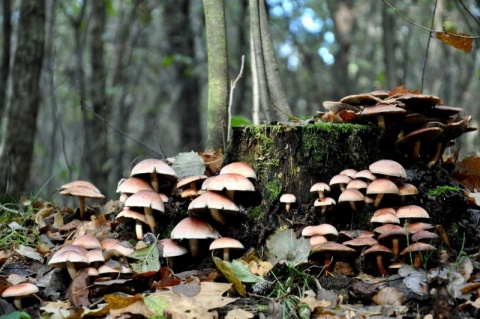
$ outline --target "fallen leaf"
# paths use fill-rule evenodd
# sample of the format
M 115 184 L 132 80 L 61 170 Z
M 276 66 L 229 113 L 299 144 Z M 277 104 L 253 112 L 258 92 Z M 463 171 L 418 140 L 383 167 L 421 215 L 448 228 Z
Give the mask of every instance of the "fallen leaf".
M 162 267 L 159 271 L 161 280 L 157 282 L 154 282 L 153 286 L 157 289 L 163 288 L 165 287 L 177 285 L 181 283 L 182 281 L 179 277 L 174 274 L 172 270 L 168 267 Z
M 263 277 L 254 275 L 249 269 L 249 265 L 243 262 L 237 260 L 233 260 L 231 263 L 225 262 L 230 268 L 240 281 L 248 283 L 255 283 L 260 282 L 265 280 Z M 257 269 L 258 271 L 258 266 Z
M 311 248 L 309 241 L 303 237 L 297 238 L 293 230 L 288 228 L 282 230 L 278 230 L 267 239 L 266 244 L 268 251 L 267 250 L 268 261 L 275 266 L 279 261 L 284 260 L 288 262 L 292 262 L 294 266 L 307 261 Z
M 192 277 L 194 278 L 190 281 L 185 283 L 181 283 L 172 287 L 172 291 L 177 294 L 186 296 L 187 297 L 192 297 L 200 293 L 201 289 L 201 286 L 200 281 L 198 277 Z
M 188 176 L 199 175 L 203 175 L 205 172 L 205 168 L 206 162 L 202 156 L 197 153 L 192 151 L 193 152 L 187 152 L 179 153 L 176 157 L 174 164 L 172 166 L 177 175 L 179 180 L 183 178 Z
M 231 310 L 230 310 L 225 317 L 225 319 L 247 319 L 254 318 L 254 314 L 252 313 L 239 308 L 235 308 Z
M 110 314 L 110 310 L 120 309 L 124 309 L 138 301 L 143 301 L 142 295 L 138 294 L 131 296 L 127 296 L 114 294 L 104 295 L 104 300 L 107 304 L 102 308 L 98 310 L 94 311 L 89 311 L 87 315 L 96 316 L 104 316 Z
M 331 306 L 331 302 L 327 300 L 317 300 L 314 292 L 310 290 L 304 292 L 304 297 L 300 298 L 300 302 L 305 304 L 309 307 L 312 312 L 318 309 L 319 308 L 326 308 L 330 306 Z
M 203 158 L 206 168 L 212 176 L 219 172 L 221 170 L 223 162 L 223 157 L 222 150 L 221 148 L 216 150 L 216 151 L 212 153 L 202 152 L 198 152 L 198 155 Z
M 167 296 L 163 296 L 158 294 L 151 294 L 145 297 L 144 298 L 144 302 L 145 304 L 153 314 L 154 315 L 159 316 L 163 316 L 164 314 L 165 309 L 167 308 L 169 304 L 169 300 Z
M 46 217 L 47 217 L 52 214 L 54 210 L 53 207 L 45 207 L 41 209 L 35 214 L 35 221 L 40 227 L 44 227 L 43 219 Z
M 444 43 L 457 49 L 467 52 L 471 52 L 472 48 L 473 38 L 468 38 L 469 34 L 450 32 L 436 32 L 435 37 Z
M 82 269 L 77 272 L 77 274 L 73 280 L 67 291 L 67 297 L 73 306 L 83 306 L 87 307 L 91 304 L 88 299 L 89 291 L 87 287 L 88 272 L 87 269 Z
M 115 318 L 127 313 L 134 315 L 140 315 L 146 318 L 152 318 L 153 314 L 143 301 L 144 300 L 138 300 L 134 302 L 123 308 L 115 309 L 110 309 L 110 315 L 114 318 Z
M 127 257 L 138 260 L 138 262 L 129 264 L 131 267 L 134 273 L 138 274 L 150 272 L 157 272 L 160 268 L 159 252 L 157 248 L 157 242 L 155 239 L 155 242 L 145 248 L 137 249 L 131 254 Z
M 240 296 L 245 297 L 246 295 L 246 291 L 244 286 L 240 280 L 234 273 L 230 267 L 228 262 L 226 262 L 215 256 L 213 256 L 213 260 L 217 268 L 224 276 L 233 286 L 236 291 Z
M 15 249 L 16 252 L 21 255 L 40 262 L 43 262 L 43 258 L 38 252 L 35 248 L 30 247 L 22 245 L 20 245 L 18 249 Z
M 75 313 L 70 302 L 68 301 L 55 301 L 53 302 L 45 302 L 44 305 L 39 309 L 44 314 L 49 314 L 48 319 L 60 319 L 71 318 L 73 319 L 80 318 L 80 315 Z

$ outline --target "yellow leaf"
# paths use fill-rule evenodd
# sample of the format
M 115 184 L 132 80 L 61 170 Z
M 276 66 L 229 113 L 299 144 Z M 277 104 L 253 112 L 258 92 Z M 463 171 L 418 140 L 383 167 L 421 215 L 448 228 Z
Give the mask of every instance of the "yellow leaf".
M 213 256 L 213 260 L 217 268 L 233 286 L 234 288 L 240 296 L 244 297 L 246 296 L 246 292 L 245 288 L 242 283 L 225 262 L 219 258 L 215 256 Z
M 451 32 L 445 33 L 447 32 L 436 32 L 435 37 L 444 43 L 453 47 L 460 50 L 467 52 L 471 52 L 472 48 L 473 38 L 467 38 L 463 36 L 468 36 L 467 34 Z

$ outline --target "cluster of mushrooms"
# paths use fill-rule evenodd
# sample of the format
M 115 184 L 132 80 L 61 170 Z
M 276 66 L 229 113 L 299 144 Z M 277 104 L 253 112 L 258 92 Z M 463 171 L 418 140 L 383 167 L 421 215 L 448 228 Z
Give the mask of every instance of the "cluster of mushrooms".
M 404 182 L 406 175 L 405 169 L 398 163 L 392 160 L 380 160 L 370 165 L 368 170 L 357 171 L 353 169 L 344 170 L 330 180 L 329 184 L 321 182 L 314 184 L 311 188 L 311 192 L 319 195 L 314 205 L 320 207 L 323 214 L 327 212 L 327 207 L 337 204 L 334 199 L 326 196 L 333 187 L 338 187 L 341 192 L 337 202 L 348 202 L 351 210 L 356 211 L 359 203 L 365 203 L 375 209 L 371 218 L 371 223 L 376 227 L 372 230 L 346 230 L 338 232 L 336 228 L 329 224 L 322 224 L 315 226 L 308 226 L 303 229 L 302 236 L 309 238 L 313 256 L 323 255 L 326 272 L 333 268 L 332 254 L 353 254 L 364 257 L 374 256 L 377 265 L 376 269 L 378 273 L 385 276 L 389 274 L 384 265 L 384 259 L 390 261 L 389 268 L 395 269 L 400 267 L 402 262 L 413 263 L 416 268 L 421 267 L 422 257 L 437 249 L 430 243 L 439 236 L 429 230 L 434 229 L 434 225 L 424 222 L 430 218 L 428 212 L 422 207 L 412 204 L 405 204 L 405 196 L 412 196 L 418 193 L 417 188 L 413 185 Z
M 396 137 L 395 150 L 406 157 L 425 162 L 430 168 L 440 159 L 446 148 L 454 144 L 453 140 L 467 132 L 475 131 L 477 129 L 467 126 L 472 116 L 462 116 L 462 108 L 443 105 L 441 98 L 431 95 L 425 95 L 418 92 L 412 92 L 401 87 L 390 91 L 378 90 L 367 93 L 346 96 L 339 101 L 324 101 L 323 105 L 327 111 L 326 113 L 320 112 L 321 120 L 329 122 L 346 122 L 365 121 L 372 122 L 386 130 L 387 134 Z

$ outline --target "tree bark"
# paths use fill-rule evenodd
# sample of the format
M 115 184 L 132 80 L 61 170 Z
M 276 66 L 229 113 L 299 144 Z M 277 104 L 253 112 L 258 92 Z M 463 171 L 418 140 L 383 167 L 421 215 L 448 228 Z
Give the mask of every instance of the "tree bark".
M 395 50 L 396 52 L 395 43 L 395 19 L 393 15 L 390 11 L 388 5 L 382 5 L 382 22 L 383 30 L 382 39 L 384 50 L 385 80 L 384 88 L 392 88 L 396 87 L 401 84 L 397 80 L 398 78 L 396 74 L 397 66 L 396 68 Z
M 217 149 L 225 146 L 227 141 L 228 117 L 229 84 L 227 46 L 226 27 L 224 4 L 224 0 L 204 0 L 205 17 L 207 41 L 208 69 L 208 120 L 207 149 Z
M 0 191 L 13 196 L 17 196 L 23 191 L 27 191 L 25 183 L 28 179 L 32 158 L 37 116 L 41 101 L 39 83 L 43 63 L 45 35 L 45 0 L 22 0 L 20 8 L 20 14 L 18 32 L 18 43 L 12 69 L 12 96 L 10 106 L 7 113 L 7 131 L 1 157 Z
M 96 185 L 100 190 L 104 191 L 107 189 L 108 179 L 107 163 L 108 157 L 108 147 L 106 131 L 107 127 L 101 118 L 107 119 L 110 113 L 106 106 L 106 100 L 105 91 L 106 83 L 104 59 L 104 43 L 103 36 L 105 31 L 106 19 L 106 0 L 92 1 L 92 9 L 90 31 L 90 56 L 92 70 L 90 80 L 90 104 L 83 111 L 87 113 L 84 117 L 84 122 L 85 138 L 84 143 L 83 162 L 85 166 L 87 179 Z M 95 115 L 100 115 L 100 119 Z
M 2 32 L 3 36 L 2 59 L 0 70 L 0 119 L 1 119 L 6 108 L 6 99 L 7 85 L 9 76 L 10 58 L 11 39 L 12 27 L 11 20 L 10 18 L 12 13 L 10 0 L 4 0 L 2 8 L 3 10 L 3 28 Z

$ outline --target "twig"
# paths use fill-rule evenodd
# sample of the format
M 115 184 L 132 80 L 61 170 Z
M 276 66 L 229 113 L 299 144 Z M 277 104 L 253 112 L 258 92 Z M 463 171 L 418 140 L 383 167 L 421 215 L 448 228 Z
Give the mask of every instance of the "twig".
M 229 98 L 228 111 L 228 115 L 227 136 L 227 141 L 231 140 L 230 139 L 231 131 L 231 119 L 232 117 L 231 110 L 233 102 L 233 93 L 236 85 L 238 81 L 242 78 L 244 66 L 245 55 L 241 55 L 241 66 L 238 74 L 234 81 L 231 81 Z
M 480 25 L 480 21 L 476 19 L 476 18 L 468 9 L 465 5 L 463 1 L 464 0 L 460 0 L 460 2 L 464 9 L 473 19 L 476 23 Z
M 422 74 L 421 81 L 420 92 L 423 93 L 424 81 L 425 72 L 426 68 L 426 63 L 427 65 L 429 47 L 431 39 L 431 30 L 430 32 L 427 43 L 426 49 L 423 66 L 422 69 Z M 438 0 L 435 0 L 434 6 L 432 14 L 431 23 L 431 29 L 433 28 L 434 24 L 434 20 L 437 6 Z
M 387 4 L 390 8 L 392 8 L 397 15 L 402 19 L 407 22 L 413 25 L 423 29 L 430 32 L 430 34 L 440 32 L 444 32 L 452 36 L 458 37 L 461 38 L 476 39 L 480 38 L 480 36 L 471 36 L 462 34 L 452 33 L 444 30 L 440 31 L 437 31 L 419 24 L 412 21 L 406 18 L 402 15 L 400 13 L 397 9 L 386 0 L 382 1 Z

